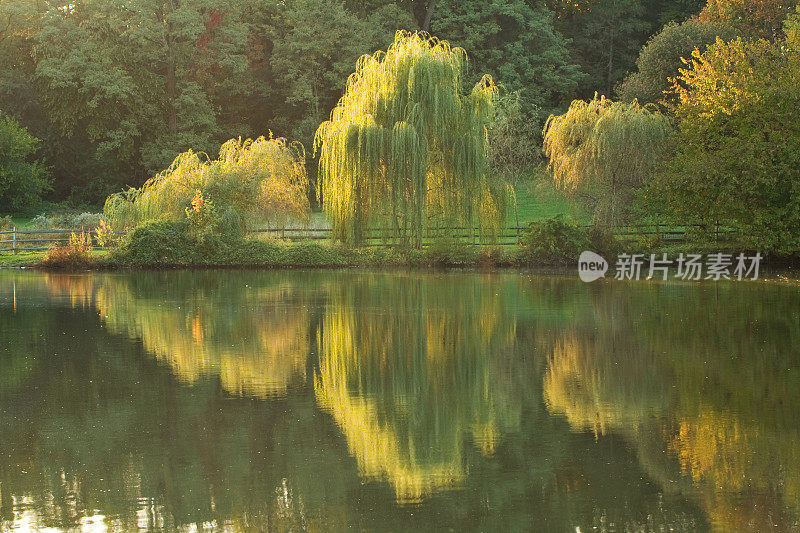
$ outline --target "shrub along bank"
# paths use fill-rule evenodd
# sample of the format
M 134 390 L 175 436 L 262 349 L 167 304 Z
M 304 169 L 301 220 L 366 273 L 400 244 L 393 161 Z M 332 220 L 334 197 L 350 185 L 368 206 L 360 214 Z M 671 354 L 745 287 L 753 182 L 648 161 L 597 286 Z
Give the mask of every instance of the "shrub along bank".
M 237 233 L 211 232 L 198 232 L 189 221 L 150 223 L 137 228 L 109 251 L 94 250 L 77 242 L 39 254 L 0 254 L 0 266 L 35 266 L 52 269 L 197 268 L 232 267 L 257 268 L 421 267 L 573 267 L 582 251 L 591 249 L 612 261 L 619 253 L 668 254 L 673 257 L 679 253 L 739 252 L 743 250 L 726 250 L 723 244 L 704 241 L 696 236 L 687 242 L 668 244 L 646 239 L 622 242 L 607 232 L 583 226 L 568 218 L 556 217 L 531 224 L 523 232 L 520 246 L 478 246 L 451 239 L 443 239 L 420 249 L 391 246 L 350 247 L 325 241 L 288 242 L 279 240 L 261 240 L 246 238 Z M 781 258 L 783 263 L 795 264 L 797 258 L 791 258 Z

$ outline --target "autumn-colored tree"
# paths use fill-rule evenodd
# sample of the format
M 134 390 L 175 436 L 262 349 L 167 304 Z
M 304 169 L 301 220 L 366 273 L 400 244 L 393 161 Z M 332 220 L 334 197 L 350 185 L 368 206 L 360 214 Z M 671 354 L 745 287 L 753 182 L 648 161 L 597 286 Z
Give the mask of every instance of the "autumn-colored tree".
M 666 172 L 655 181 L 653 196 L 657 204 L 668 206 L 666 211 L 682 221 L 692 220 L 710 225 L 718 223 L 736 230 L 740 245 L 763 250 L 787 253 L 800 250 L 800 93 L 796 90 L 800 72 L 800 43 L 796 38 L 799 18 L 794 14 L 787 25 L 787 39 L 775 42 L 735 40 L 728 43 L 718 41 L 703 53 L 696 52 L 687 68 L 682 70 L 675 91 L 678 99 L 677 116 L 678 120 L 677 153 Z
M 726 22 L 734 27 L 745 38 L 766 38 L 772 40 L 779 37 L 787 16 L 795 11 L 797 5 L 791 1 L 781 0 L 709 0 L 700 15 L 701 19 Z

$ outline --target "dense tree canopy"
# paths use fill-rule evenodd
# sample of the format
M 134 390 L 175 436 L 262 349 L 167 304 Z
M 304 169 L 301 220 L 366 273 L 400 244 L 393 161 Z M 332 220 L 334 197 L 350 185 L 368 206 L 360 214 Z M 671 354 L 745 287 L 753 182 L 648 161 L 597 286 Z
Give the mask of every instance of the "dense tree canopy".
M 683 69 L 675 89 L 678 99 L 677 113 L 679 128 L 676 156 L 657 183 L 657 202 L 678 218 L 698 220 L 710 225 L 718 223 L 735 229 L 741 242 L 767 251 L 790 252 L 800 249 L 800 114 L 800 94 L 797 89 L 800 72 L 800 43 L 796 38 L 797 16 L 787 26 L 788 39 L 776 42 L 735 40 L 728 43 L 719 41 L 702 53 L 695 53 L 689 66 Z
M 668 24 L 657 34 L 651 38 L 641 51 L 636 63 L 637 71 L 628 76 L 618 89 L 621 98 L 626 101 L 637 99 L 641 102 L 672 104 L 674 100 L 673 95 L 664 93 L 672 86 L 672 81 L 679 73 L 679 69 L 684 66 L 684 59 L 690 58 L 695 49 L 704 50 L 706 46 L 715 42 L 718 37 L 726 40 L 734 37 L 734 31 L 731 26 L 721 22 L 692 18 L 680 24 L 673 22 Z
M 506 0 L 487 2 L 479 0 L 467 1 L 444 0 L 437 3 L 431 23 L 431 33 L 468 50 L 470 60 L 470 70 L 466 79 L 474 83 L 486 72 L 510 91 L 519 91 L 528 116 L 543 120 L 557 107 L 568 102 L 582 77 L 576 64 L 571 64 L 565 39 L 553 28 L 553 15 L 543 4 L 527 2 L 523 0 Z
M 791 1 L 781 0 L 709 0 L 700 15 L 702 19 L 714 21 L 721 21 L 731 25 L 744 37 L 763 38 L 772 40 L 779 37 L 786 17 L 796 9 L 796 4 Z

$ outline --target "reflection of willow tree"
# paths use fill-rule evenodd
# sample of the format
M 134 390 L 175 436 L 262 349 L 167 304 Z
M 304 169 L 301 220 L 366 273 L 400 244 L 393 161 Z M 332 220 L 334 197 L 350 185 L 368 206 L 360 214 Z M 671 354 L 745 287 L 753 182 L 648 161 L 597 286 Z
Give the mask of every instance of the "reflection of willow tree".
M 613 435 L 595 440 L 591 435 L 570 433 L 567 420 L 549 415 L 542 400 L 542 377 L 548 362 L 540 347 L 584 320 L 585 285 L 568 279 L 529 277 L 512 274 L 462 275 L 226 272 L 192 274 L 143 272 L 72 277 L 31 274 L 22 305 L 3 326 L 0 348 L 24 355 L 14 366 L 0 397 L 0 520 L 15 520 L 23 497 L 37 525 L 74 529 L 84 515 L 99 511 L 119 529 L 211 523 L 224 530 L 409 530 L 448 529 L 565 531 L 606 521 L 627 529 L 694 529 L 704 521 L 697 508 L 680 496 L 662 501 L 660 489 L 644 479 L 632 449 Z M 218 377 L 199 374 L 190 385 L 131 340 L 127 320 L 140 320 L 129 307 L 141 303 L 150 314 L 158 298 L 167 309 L 201 308 L 196 294 L 209 294 L 208 312 L 234 314 L 233 301 L 258 312 L 247 291 L 286 286 L 286 305 L 311 309 L 311 355 L 320 352 L 315 387 L 290 388 L 285 396 L 267 401 L 228 394 Z M 396 505 L 398 485 L 360 482 L 359 473 L 394 481 L 400 472 L 416 483 L 400 499 L 420 501 L 409 507 Z M 107 287 L 116 287 L 117 299 L 133 295 L 129 303 L 95 309 L 93 303 Z M 459 490 L 439 490 L 423 476 L 444 471 L 459 484 Z M 204 318 L 204 341 L 237 339 L 211 335 L 225 318 Z M 120 335 L 110 335 L 105 312 L 119 310 Z M 0 282 L 0 317 L 9 301 Z M 316 407 L 324 399 L 333 419 Z M 367 439 L 373 428 L 383 441 Z M 253 335 L 245 323 L 241 336 Z M 172 324 L 185 329 L 189 320 Z
M 122 333 L 141 340 L 146 350 L 170 365 L 182 382 L 190 384 L 205 376 L 219 375 L 223 386 L 229 393 L 263 398 L 283 394 L 294 381 L 304 381 L 308 351 L 310 309 L 298 304 L 302 294 L 298 288 L 290 289 L 276 282 L 250 284 L 236 276 L 216 277 L 193 273 L 172 273 L 168 279 L 158 275 L 139 276 L 132 282 L 116 277 L 104 277 L 94 285 L 93 301 L 100 314 L 112 332 Z
M 544 398 L 551 412 L 565 415 L 574 429 L 623 435 L 637 443 L 643 466 L 669 490 L 679 487 L 697 497 L 714 524 L 733 530 L 794 525 L 800 515 L 800 397 L 797 393 L 800 363 L 795 348 L 800 341 L 797 300 L 790 289 L 752 284 L 711 286 L 645 285 L 600 289 L 587 314 L 555 336 L 544 381 Z M 673 459 L 666 462 L 658 458 L 666 452 Z
M 574 334 L 556 340 L 544 379 L 544 399 L 549 410 L 555 414 L 564 415 L 575 430 L 592 430 L 596 436 L 623 429 L 634 429 L 653 415 L 663 415 L 667 407 L 665 389 L 652 358 L 629 358 L 631 344 L 603 344 L 607 339 L 580 339 Z
M 490 284 L 475 285 L 472 292 L 451 278 L 395 279 L 388 283 L 358 284 L 333 288 L 320 331 L 320 359 L 316 390 L 319 403 L 333 415 L 343 433 L 363 475 L 369 478 L 386 478 L 392 483 L 399 501 L 414 501 L 437 490 L 460 484 L 466 475 L 464 452 L 465 442 L 471 439 L 486 454 L 492 454 L 501 428 L 518 425 L 518 414 L 493 393 L 491 363 L 513 344 L 514 320 L 502 314 L 501 301 Z
M 275 403 L 233 398 L 220 387 L 219 380 L 199 378 L 191 387 L 181 386 L 170 371 L 147 356 L 137 344 L 109 334 L 89 308 L 54 307 L 46 310 L 31 304 L 19 306 L 15 315 L 0 306 L 0 367 L 5 371 L 0 379 L 0 531 L 26 517 L 33 528 L 77 529 L 83 520 L 98 511 L 112 529 L 129 531 L 139 528 L 170 529 L 183 525 L 213 523 L 223 530 L 330 530 L 343 513 L 349 492 L 358 487 L 356 471 L 326 418 L 315 410 L 310 390 Z M 22 364 L 3 366 L 7 354 L 19 353 Z

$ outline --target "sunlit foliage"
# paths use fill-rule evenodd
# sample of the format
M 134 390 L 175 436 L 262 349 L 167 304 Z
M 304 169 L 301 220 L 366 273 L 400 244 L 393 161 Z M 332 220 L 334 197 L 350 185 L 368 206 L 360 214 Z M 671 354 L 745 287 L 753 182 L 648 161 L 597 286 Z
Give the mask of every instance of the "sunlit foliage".
M 796 3 L 792 0 L 709 0 L 699 16 L 703 19 L 714 21 L 722 21 L 735 27 L 739 35 L 746 38 L 761 38 L 774 39 L 779 37 L 785 21 L 788 15 L 796 10 Z
M 664 148 L 664 142 L 670 131 L 670 121 L 658 112 L 641 106 L 635 101 L 631 103 L 612 102 L 608 98 L 595 96 L 591 101 L 574 100 L 565 114 L 548 118 L 544 131 L 544 149 L 557 183 L 564 190 L 578 194 L 594 212 L 595 223 L 614 226 L 626 220 L 626 212 L 635 190 L 647 181 Z
M 666 172 L 657 177 L 653 193 L 654 205 L 666 207 L 668 213 L 683 221 L 690 220 L 708 225 L 720 224 L 735 230 L 740 245 L 788 254 L 800 248 L 800 155 L 800 94 L 797 89 L 800 72 L 800 43 L 795 39 L 796 17 L 787 24 L 787 39 L 774 42 L 765 40 L 751 41 L 739 39 L 727 43 L 718 41 L 701 54 L 695 52 L 686 68 L 682 69 L 674 89 L 678 102 L 676 112 L 678 120 L 677 151 Z
M 301 144 L 287 142 L 284 138 L 260 138 L 253 140 L 232 139 L 222 145 L 218 160 L 210 160 L 205 154 L 188 151 L 179 155 L 170 167 L 145 183 L 143 187 L 112 195 L 107 199 L 104 214 L 116 227 L 130 227 L 157 220 L 182 220 L 188 216 L 193 221 L 208 221 L 212 204 L 214 213 L 227 226 L 241 229 L 247 225 L 266 222 L 279 223 L 288 219 L 306 220 L 309 212 L 308 183 L 305 168 L 305 155 Z
M 467 60 L 465 51 L 423 34 L 400 31 L 387 51 L 363 56 L 348 80 L 346 92 L 328 120 L 317 131 L 315 145 L 319 150 L 320 200 L 332 221 L 335 237 L 346 242 L 361 243 L 364 231 L 372 224 L 392 228 L 392 237 L 418 246 L 425 230 L 453 226 L 478 224 L 485 235 L 496 235 L 505 213 L 505 188 L 486 174 L 489 154 L 488 133 L 497 89 L 490 77 L 484 76 L 467 97 L 461 94 L 461 76 Z
M 732 39 L 735 34 L 733 27 L 726 21 L 701 19 L 694 17 L 680 23 L 670 23 L 650 39 L 642 49 L 636 61 L 637 71 L 628 76 L 617 90 L 621 99 L 628 102 L 636 99 L 643 103 L 659 103 L 664 108 L 668 108 L 675 103 L 675 95 L 670 90 L 671 82 L 679 73 L 679 69 L 684 67 L 684 59 L 690 59 L 693 51 L 698 48 L 701 52 L 709 45 L 714 43 L 718 37 L 724 40 Z

